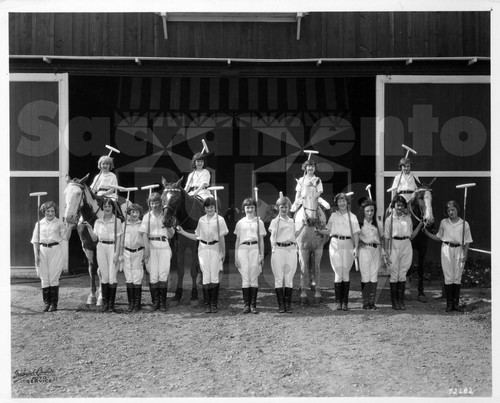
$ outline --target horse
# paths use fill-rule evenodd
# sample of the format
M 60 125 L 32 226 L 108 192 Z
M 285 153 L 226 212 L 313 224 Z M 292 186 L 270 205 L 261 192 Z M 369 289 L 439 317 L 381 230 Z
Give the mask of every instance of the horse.
M 166 228 L 170 228 L 180 225 L 184 229 L 194 231 L 197 226 L 199 218 L 205 214 L 202 201 L 198 198 L 188 195 L 186 191 L 181 187 L 182 177 L 179 181 L 172 183 L 168 183 L 162 176 L 162 182 L 164 189 L 161 196 L 163 214 L 164 212 L 163 224 Z M 175 294 L 169 304 L 177 306 L 182 296 L 183 287 L 185 252 L 190 249 L 192 254 L 192 262 L 190 270 L 192 280 L 191 301 L 192 306 L 198 305 L 198 297 L 197 278 L 199 273 L 198 256 L 198 249 L 197 242 L 182 236 L 177 238 L 176 246 L 177 256 L 177 282 Z
M 98 213 L 105 197 L 99 196 L 92 192 L 86 182 L 88 180 L 89 174 L 80 179 L 76 178 L 71 179 L 66 175 L 67 186 L 64 191 L 65 199 L 65 204 L 64 219 L 68 224 L 73 225 L 77 224 L 77 231 L 81 242 L 82 248 L 88 262 L 88 270 L 90 277 L 90 286 L 91 290 L 86 303 L 89 306 L 94 304 L 98 306 L 102 305 L 102 297 L 100 291 L 100 276 L 97 269 L 96 248 L 97 243 L 92 240 L 86 226 L 79 222 L 80 218 L 84 221 L 88 222 L 92 227 L 98 217 Z M 116 201 L 115 208 L 118 218 L 123 219 L 123 214 Z
M 434 225 L 434 220 L 432 206 L 432 186 L 437 178 L 435 178 L 428 184 L 422 184 L 411 196 L 408 205 L 408 210 L 411 215 L 414 229 L 423 220 L 425 229 L 429 229 Z M 411 242 L 412 244 L 412 249 L 416 250 L 418 254 L 417 266 L 418 284 L 417 288 L 418 292 L 417 299 L 421 302 L 428 302 L 424 292 L 424 261 L 426 256 L 428 243 L 428 238 L 424 233 L 422 229 Z
M 320 288 L 320 265 L 323 252 L 323 246 L 328 239 L 327 235 L 318 234 L 317 229 L 324 229 L 328 218 L 319 205 L 318 201 L 319 195 L 316 188 L 312 183 L 302 189 L 302 205 L 297 211 L 294 216 L 295 226 L 296 232 L 300 229 L 303 222 L 306 224 L 304 228 L 297 238 L 298 252 L 300 268 L 300 290 L 301 288 L 300 301 L 301 305 L 307 304 L 306 278 L 309 277 L 309 286 L 314 293 L 314 302 L 319 303 L 322 299 Z

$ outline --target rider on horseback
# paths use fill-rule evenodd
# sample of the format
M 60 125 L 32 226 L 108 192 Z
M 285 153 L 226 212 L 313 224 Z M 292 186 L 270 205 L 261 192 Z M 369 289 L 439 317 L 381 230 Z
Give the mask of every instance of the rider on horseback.
M 322 182 L 320 178 L 314 175 L 316 168 L 316 164 L 314 160 L 308 158 L 302 165 L 302 169 L 304 172 L 304 176 L 297 180 L 296 193 L 295 200 L 292 206 L 290 211 L 293 212 L 297 211 L 302 204 L 302 192 L 305 187 L 310 186 L 315 186 L 317 190 L 318 194 L 318 202 L 324 209 L 329 210 L 330 206 L 328 202 L 322 198 L 320 196 L 323 191 L 323 187 Z

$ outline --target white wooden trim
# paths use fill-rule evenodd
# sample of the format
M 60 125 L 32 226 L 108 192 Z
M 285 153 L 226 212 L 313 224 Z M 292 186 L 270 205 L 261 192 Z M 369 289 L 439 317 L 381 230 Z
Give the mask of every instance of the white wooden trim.
M 12 82 L 59 82 L 63 79 L 62 76 L 67 74 L 42 73 L 41 73 L 9 73 L 9 80 Z
M 377 211 L 384 211 L 384 176 L 385 162 L 384 157 L 385 153 L 384 144 L 384 131 L 385 101 L 385 83 L 383 80 L 386 76 L 376 76 L 376 143 L 375 148 L 376 162 L 375 178 Z
M 59 171 L 10 171 L 10 177 L 59 177 Z
M 412 171 L 416 176 L 421 177 L 491 177 L 491 171 Z M 401 171 L 384 171 L 384 177 L 393 177 L 401 173 Z
M 398 84 L 402 83 L 407 84 L 418 83 L 441 84 L 451 83 L 452 84 L 475 83 L 479 83 L 490 84 L 490 76 L 430 76 L 396 75 L 390 75 L 392 76 L 377 76 L 377 81 L 380 77 L 380 82 L 386 84 Z

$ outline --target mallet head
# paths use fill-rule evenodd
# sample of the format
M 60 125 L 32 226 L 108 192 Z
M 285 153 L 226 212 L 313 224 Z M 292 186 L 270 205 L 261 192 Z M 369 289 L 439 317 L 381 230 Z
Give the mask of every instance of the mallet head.
M 210 186 L 212 187 L 208 187 L 207 190 L 211 191 L 214 190 L 212 191 L 223 190 L 224 188 L 224 186 Z
M 152 189 L 154 189 L 160 186 L 158 185 L 160 184 L 153 184 L 151 185 L 146 185 L 141 187 L 141 190 L 149 190 L 149 195 L 151 195 L 152 191 Z
M 372 185 L 370 184 L 364 189 L 367 190 L 368 194 L 370 199 L 372 199 L 371 192 L 371 187 Z
M 111 156 L 112 152 L 114 152 L 118 154 L 121 152 L 118 149 L 108 145 L 106 145 L 104 146 L 110 150 L 108 154 L 108 156 Z
M 308 160 L 310 159 L 312 154 L 319 154 L 319 152 L 315 150 L 304 150 L 304 153 L 308 154 Z
M 38 196 L 38 197 L 47 195 L 47 192 L 43 192 L 43 191 L 41 192 L 35 192 L 28 194 L 31 196 Z
M 205 140 L 203 138 L 202 140 L 203 148 L 201 152 L 203 154 L 205 151 L 208 155 L 209 151 L 209 150 Z
M 413 149 L 409 147 L 404 144 L 402 144 L 402 147 L 406 150 L 406 154 L 405 157 L 408 158 L 409 153 L 412 152 L 413 154 L 417 154 L 417 152 Z
M 476 183 L 468 183 L 466 184 L 457 185 L 456 187 L 458 189 L 467 188 L 476 186 Z
M 347 194 L 346 192 L 346 197 L 350 197 L 355 193 L 353 192 L 348 192 Z

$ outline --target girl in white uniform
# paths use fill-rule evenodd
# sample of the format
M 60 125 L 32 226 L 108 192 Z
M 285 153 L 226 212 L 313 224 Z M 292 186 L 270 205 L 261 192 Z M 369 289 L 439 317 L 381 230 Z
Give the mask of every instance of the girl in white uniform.
M 110 170 L 114 169 L 113 159 L 108 156 L 101 156 L 98 161 L 98 167 L 100 172 L 94 179 L 90 187 L 93 192 L 100 196 L 112 197 L 115 201 L 117 197 L 116 188 L 112 188 L 111 186 L 117 186 L 118 184 L 116 175 Z
M 198 252 L 198 257 L 202 273 L 203 289 L 205 305 L 205 313 L 216 313 L 217 311 L 219 288 L 219 274 L 223 269 L 223 263 L 225 256 L 225 236 L 229 232 L 224 218 L 216 214 L 216 200 L 212 197 L 205 199 L 203 204 L 206 214 L 199 219 L 197 227 L 194 234 L 188 233 L 178 226 L 177 231 L 182 235 L 190 239 L 199 241 Z
M 375 302 L 376 291 L 377 287 L 378 273 L 381 263 L 381 256 L 386 253 L 383 247 L 383 227 L 382 223 L 376 220 L 376 205 L 374 201 L 370 199 L 366 199 L 361 203 L 360 210 L 360 219 L 359 246 L 358 253 L 361 278 L 361 284 L 363 303 L 363 309 L 377 309 Z
M 192 171 L 189 175 L 187 179 L 186 185 L 184 190 L 191 196 L 197 196 L 203 199 L 203 200 L 207 198 L 212 196 L 210 192 L 206 188 L 209 186 L 211 177 L 209 171 L 205 167 L 206 160 L 206 156 L 202 153 L 196 153 L 192 159 L 191 165 Z
M 239 271 L 242 277 L 242 290 L 245 308 L 242 313 L 258 313 L 256 306 L 256 302 L 258 291 L 258 276 L 262 271 L 262 267 L 264 256 L 264 244 L 263 239 L 267 232 L 262 221 L 256 215 L 257 202 L 251 198 L 246 198 L 242 204 L 242 209 L 245 213 L 245 216 L 237 222 L 234 232 L 236 236 L 235 249 L 235 265 Z
M 384 237 L 388 240 L 392 238 L 389 242 L 391 246 L 387 259 L 389 264 L 390 278 L 390 285 L 392 308 L 395 310 L 405 310 L 404 297 L 406 277 L 408 271 L 412 263 L 413 253 L 411 241 L 418 233 L 423 225 L 422 221 L 413 231 L 413 225 L 411 217 L 405 213 L 408 206 L 404 195 L 397 195 L 392 201 L 390 206 L 393 211 L 392 215 L 385 220 Z
M 123 256 L 123 269 L 125 277 L 128 301 L 129 303 L 128 312 L 141 310 L 142 283 L 144 272 L 143 268 L 144 252 L 144 243 L 142 235 L 139 231 L 141 224 L 141 218 L 143 211 L 140 205 L 134 203 L 129 206 L 127 211 L 128 219 L 124 230 L 125 234 Z
M 114 213 L 114 204 L 111 199 L 105 198 L 102 204 L 103 217 L 96 220 L 93 229 L 88 222 L 84 221 L 82 224 L 86 226 L 92 239 L 98 241 L 96 249 L 96 256 L 98 265 L 98 269 L 101 279 L 101 289 L 103 301 L 102 310 L 104 312 L 108 311 L 115 312 L 115 302 L 117 286 L 118 258 L 121 254 L 121 250 L 122 222 L 118 219 Z
M 321 179 L 314 174 L 316 170 L 316 164 L 314 160 L 310 159 L 303 162 L 302 169 L 306 174 L 297 180 L 295 200 L 291 208 L 291 212 L 297 211 L 302 204 L 302 190 L 307 186 L 312 185 L 316 187 L 318 195 L 318 203 L 328 210 L 330 209 L 330 205 L 327 201 L 320 197 L 323 191 L 323 187 Z
M 59 281 L 64 265 L 64 260 L 62 247 L 60 243 L 64 240 L 67 240 L 71 233 L 71 227 L 60 220 L 56 217 L 57 211 L 57 205 L 52 201 L 46 201 L 39 209 L 46 217 L 36 223 L 33 233 L 31 243 L 33 244 L 36 272 L 41 281 L 42 294 L 44 305 L 43 311 L 57 311 L 59 290 Z
M 329 235 L 331 237 L 329 249 L 330 262 L 335 274 L 335 295 L 337 306 L 337 310 L 348 310 L 348 299 L 350 283 L 350 279 L 349 274 L 355 258 L 357 258 L 358 242 L 358 237 L 360 230 L 358 220 L 356 216 L 348 210 L 349 200 L 345 193 L 340 193 L 335 196 L 333 205 L 337 207 L 337 211 L 331 214 L 325 230 L 318 230 L 318 233 Z
M 424 233 L 432 239 L 442 242 L 441 251 L 441 262 L 444 278 L 447 303 L 446 312 L 455 311 L 463 312 L 463 310 L 459 305 L 461 280 L 462 276 L 463 268 L 467 259 L 469 244 L 473 242 L 469 224 L 459 217 L 460 208 L 457 202 L 453 200 L 446 203 L 446 213 L 449 217 L 442 220 L 439 227 L 437 234 L 435 235 L 424 229 Z M 462 235 L 464 243 L 462 246 Z
M 168 280 L 172 255 L 169 240 L 174 234 L 174 228 L 167 229 L 163 224 L 163 213 L 161 207 L 161 197 L 159 193 L 154 192 L 148 197 L 149 212 L 143 217 L 139 232 L 143 235 L 144 253 L 144 259 L 146 263 L 146 268 L 150 277 L 150 288 L 153 310 L 158 310 L 167 311 L 166 303 Z
M 393 180 L 391 197 L 392 199 L 397 195 L 401 194 L 408 203 L 411 196 L 414 191 L 421 187 L 420 181 L 418 177 L 411 172 L 412 162 L 410 159 L 405 157 L 400 160 L 399 165 L 399 169 L 403 172 L 395 176 L 394 180 Z
M 297 267 L 297 260 L 298 260 L 296 239 L 306 225 L 303 221 L 299 231 L 295 231 L 295 224 L 293 219 L 289 217 L 291 202 L 288 197 L 281 197 L 277 200 L 276 205 L 279 211 L 279 215 L 271 221 L 269 228 L 272 251 L 271 260 L 271 266 L 275 280 L 275 289 L 278 305 L 279 313 L 291 312 L 291 305 L 293 286 L 293 280 Z

